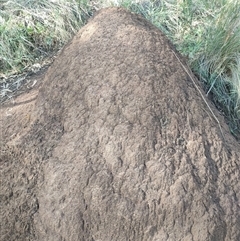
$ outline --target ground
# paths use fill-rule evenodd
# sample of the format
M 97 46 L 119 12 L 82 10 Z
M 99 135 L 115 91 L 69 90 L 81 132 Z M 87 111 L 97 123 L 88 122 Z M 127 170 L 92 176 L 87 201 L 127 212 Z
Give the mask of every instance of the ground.
M 39 78 L 32 90 L 16 97 L 15 103 L 7 102 L 1 108 L 1 117 L 0 121 L 2 150 L 0 158 L 1 172 L 1 221 L 1 240 L 67 240 L 98 241 L 131 240 L 206 241 L 236 241 L 240 240 L 240 212 L 239 201 L 240 188 L 239 175 L 240 145 L 229 132 L 224 120 L 209 100 L 204 99 L 196 79 L 192 74 L 188 74 L 179 61 L 185 62 L 161 32 L 141 17 L 119 8 L 108 8 L 100 11 L 65 47 L 48 70 L 43 79 Z

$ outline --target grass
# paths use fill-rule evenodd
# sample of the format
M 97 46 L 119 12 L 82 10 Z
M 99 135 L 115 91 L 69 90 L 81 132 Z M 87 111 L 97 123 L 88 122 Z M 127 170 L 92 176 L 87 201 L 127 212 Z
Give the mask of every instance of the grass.
M 211 96 L 217 106 L 224 114 L 228 120 L 231 132 L 236 136 L 240 136 L 240 2 L 237 0 L 185 0 L 97 0 L 93 1 L 87 0 L 45 0 L 41 1 L 31 0 L 5 0 L 0 7 L 0 74 L 8 75 L 21 72 L 29 66 L 39 62 L 51 53 L 55 51 L 65 44 L 69 39 L 86 21 L 92 14 L 94 10 L 109 6 L 122 6 L 134 12 L 141 14 L 164 32 L 176 47 L 179 52 L 186 56 L 189 61 L 189 65 L 193 71 L 204 84 L 206 93 Z
M 9 0 L 2 4 L 0 11 L 0 68 L 2 73 L 6 74 L 10 74 L 23 71 L 28 66 L 36 61 L 40 61 L 50 53 L 60 48 L 74 34 L 85 22 L 89 15 L 90 6 L 86 0 L 75 1 L 53 0 L 46 1 L 26 0 Z

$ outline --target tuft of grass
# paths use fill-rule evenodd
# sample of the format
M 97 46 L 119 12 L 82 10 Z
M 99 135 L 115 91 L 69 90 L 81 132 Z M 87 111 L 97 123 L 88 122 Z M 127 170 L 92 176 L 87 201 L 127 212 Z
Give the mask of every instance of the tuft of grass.
M 230 1 L 222 1 L 221 6 L 218 2 L 218 9 L 215 13 L 213 19 L 206 24 L 206 30 L 202 42 L 202 48 L 197 55 L 197 59 L 192 63 L 192 67 L 204 83 L 207 89 L 207 94 L 211 93 L 216 104 L 222 109 L 229 120 L 232 133 L 236 134 L 240 134 L 240 58 L 240 5 L 239 1 L 232 0 Z
M 75 34 L 78 29 L 82 26 L 91 14 L 91 7 L 87 0 L 80 0 L 76 1 L 72 0 L 44 0 L 40 1 L 30 0 L 10 0 L 3 3 L 0 8 L 0 69 L 2 73 L 7 74 L 18 72 L 21 72 L 23 69 L 49 55 L 49 53 L 59 49 L 62 45 L 68 41 L 71 36 Z

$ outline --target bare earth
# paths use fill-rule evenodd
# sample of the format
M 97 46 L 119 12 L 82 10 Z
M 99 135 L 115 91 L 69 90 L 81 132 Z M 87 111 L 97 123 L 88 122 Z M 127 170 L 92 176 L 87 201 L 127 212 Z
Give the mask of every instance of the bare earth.
M 221 125 L 224 134 L 200 94 L 174 54 L 174 48 L 161 32 L 141 17 L 117 8 L 110 8 L 101 11 L 81 30 L 63 50 L 50 67 L 40 85 L 16 98 L 14 103 L 5 103 L 0 110 L 1 149 L 0 160 L 1 180 L 0 199 L 1 241 L 189 241 L 240 241 L 240 144 L 231 136 L 225 123 L 212 104 L 208 103 Z

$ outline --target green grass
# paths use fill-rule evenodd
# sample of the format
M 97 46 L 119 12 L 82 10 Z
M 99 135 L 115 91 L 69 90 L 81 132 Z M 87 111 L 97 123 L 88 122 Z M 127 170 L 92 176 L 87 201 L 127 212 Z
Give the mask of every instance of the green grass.
M 90 7 L 87 0 L 71 1 L 59 0 L 55 1 L 51 0 L 47 1 L 25 0 L 14 0 L 12 1 L 6 1 L 2 5 L 0 11 L 0 69 L 2 73 L 9 74 L 20 72 L 25 68 L 35 62 L 40 60 L 61 47 L 80 28 L 84 24 L 90 13 Z
M 76 32 L 86 21 L 92 14 L 94 10 L 109 6 L 122 6 L 134 12 L 141 14 L 164 32 L 176 47 L 179 52 L 186 56 L 193 71 L 199 78 L 204 83 L 206 95 L 210 95 L 219 109 L 224 113 L 229 123 L 230 129 L 235 136 L 240 136 L 240 2 L 236 0 L 135 0 L 47 0 L 40 1 L 32 0 L 6 0 L 0 6 L 0 74 L 8 75 L 17 72 L 21 72 L 34 63 L 39 62 L 46 57 L 63 46 Z

